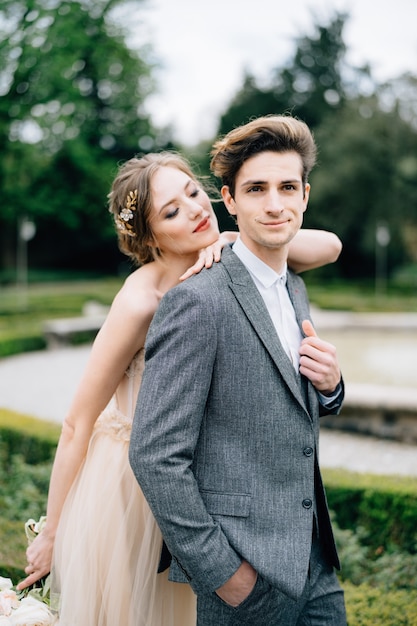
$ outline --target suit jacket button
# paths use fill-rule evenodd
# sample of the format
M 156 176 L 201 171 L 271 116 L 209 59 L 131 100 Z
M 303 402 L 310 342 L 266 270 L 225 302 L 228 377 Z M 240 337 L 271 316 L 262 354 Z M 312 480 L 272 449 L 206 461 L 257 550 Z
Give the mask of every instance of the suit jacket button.
M 309 509 L 312 507 L 312 500 L 308 498 L 307 498 L 303 500 L 302 504 L 304 508 Z
M 309 447 L 305 447 L 303 451 L 304 455 L 308 457 L 312 456 L 313 452 L 313 448 L 308 446 Z

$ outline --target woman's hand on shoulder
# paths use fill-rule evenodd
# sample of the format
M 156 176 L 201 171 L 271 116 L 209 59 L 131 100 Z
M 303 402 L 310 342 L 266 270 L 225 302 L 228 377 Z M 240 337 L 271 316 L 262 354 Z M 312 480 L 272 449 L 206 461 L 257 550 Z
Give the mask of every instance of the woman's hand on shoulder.
M 238 231 L 226 231 L 221 233 L 218 239 L 214 243 L 200 251 L 197 262 L 182 275 L 179 280 L 183 281 L 191 276 L 200 272 L 204 267 L 209 268 L 216 262 L 220 261 L 222 248 L 229 244 L 234 243 L 238 235 Z

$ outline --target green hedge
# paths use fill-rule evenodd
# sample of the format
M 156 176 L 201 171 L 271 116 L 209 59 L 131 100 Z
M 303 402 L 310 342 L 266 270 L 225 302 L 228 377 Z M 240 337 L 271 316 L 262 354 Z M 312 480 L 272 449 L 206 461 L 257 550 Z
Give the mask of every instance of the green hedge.
M 54 455 L 61 428 L 60 424 L 42 420 L 20 414 L 10 410 L 0 409 L 0 449 L 2 453 L 3 460 L 10 460 L 12 456 L 16 454 L 21 455 L 26 463 L 33 464 L 37 464 L 50 460 Z
M 357 586 L 344 582 L 343 586 L 345 594 L 345 598 L 347 614 L 348 626 L 417 626 L 417 590 L 407 591 L 403 590 L 387 591 L 381 588 L 375 588 L 365 584 Z
M 10 521 L 17 521 L 24 525 L 27 518 L 36 518 L 45 513 L 47 494 L 52 463 L 60 431 L 60 425 L 23 415 L 4 409 L 0 409 L 0 513 L 2 517 Z
M 38 519 L 46 510 L 46 498 L 52 462 L 61 428 L 59 424 L 34 418 L 4 409 L 0 409 L 0 576 L 8 577 L 15 581 L 19 580 L 24 576 L 25 554 L 27 543 L 24 527 L 25 521 L 31 517 Z
M 345 592 L 349 626 L 417 626 L 417 592 L 416 588 L 417 570 L 417 479 L 358 474 L 340 470 L 324 469 L 323 474 L 330 507 L 334 514 L 336 538 L 340 550 L 342 563 L 341 581 Z M 37 419 L 0 408 L 0 509 L 3 516 L 0 520 L 0 574 L 16 581 L 22 577 L 25 560 L 26 539 L 24 531 L 24 523 L 28 516 L 37 518 L 45 512 L 48 478 L 61 427 L 57 424 Z M 7 484 L 1 489 L 5 479 Z
M 328 498 L 329 508 L 335 513 L 337 524 L 344 529 L 361 529 L 363 540 L 368 545 L 370 549 L 376 552 L 397 548 L 412 554 L 417 553 L 417 482 L 415 478 L 388 476 L 379 476 L 349 472 L 342 470 L 326 470 L 322 472 Z
M 5 357 L 28 352 L 46 349 L 46 341 L 44 337 L 39 335 L 34 335 L 33 336 L 2 338 L 0 340 L 0 357 Z
M 0 576 L 7 578 L 11 578 L 14 583 L 23 578 L 24 574 L 24 569 L 26 562 L 25 552 L 28 545 L 24 525 L 27 520 L 17 521 L 11 521 L 0 517 Z

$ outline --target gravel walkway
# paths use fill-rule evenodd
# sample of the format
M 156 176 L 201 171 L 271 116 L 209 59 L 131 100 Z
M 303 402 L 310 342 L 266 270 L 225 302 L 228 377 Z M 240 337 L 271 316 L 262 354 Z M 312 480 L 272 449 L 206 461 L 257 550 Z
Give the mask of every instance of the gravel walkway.
M 62 422 L 88 357 L 90 346 L 80 346 L 49 351 L 34 352 L 0 359 L 0 407 L 6 408 L 51 421 Z M 378 474 L 417 476 L 417 446 L 330 430 L 321 429 L 320 460 L 322 467 L 340 467 L 354 471 Z

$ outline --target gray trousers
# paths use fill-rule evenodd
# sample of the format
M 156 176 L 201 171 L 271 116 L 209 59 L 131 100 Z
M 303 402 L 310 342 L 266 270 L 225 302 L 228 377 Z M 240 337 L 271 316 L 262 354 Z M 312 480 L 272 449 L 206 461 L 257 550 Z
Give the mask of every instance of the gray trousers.
M 272 586 L 259 576 L 255 586 L 250 595 L 236 608 L 230 606 L 223 601 L 215 593 L 197 596 L 197 626 L 346 626 L 347 622 L 344 601 L 344 595 L 333 568 L 325 563 L 320 544 L 317 538 L 313 538 L 309 575 L 301 597 L 296 602 Z

